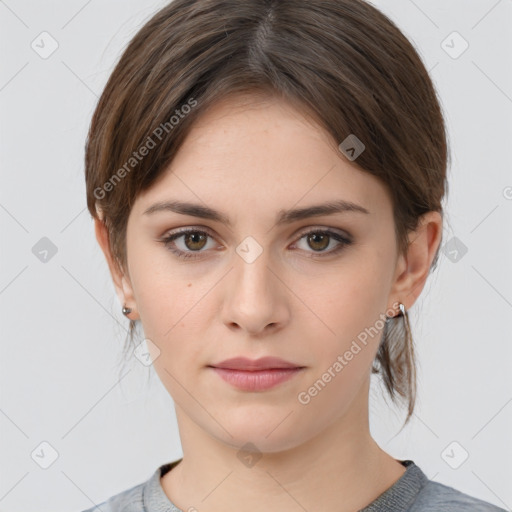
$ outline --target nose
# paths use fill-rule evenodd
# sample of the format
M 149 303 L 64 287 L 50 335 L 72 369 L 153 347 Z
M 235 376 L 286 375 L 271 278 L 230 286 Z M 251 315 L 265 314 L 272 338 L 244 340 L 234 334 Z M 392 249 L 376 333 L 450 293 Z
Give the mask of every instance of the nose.
M 268 332 L 282 329 L 289 322 L 290 313 L 287 299 L 289 293 L 283 278 L 275 270 L 270 267 L 270 262 L 265 250 L 256 260 L 250 263 L 235 254 L 234 269 L 227 275 L 228 279 L 225 286 L 222 310 L 222 321 L 231 329 L 240 330 L 252 335 L 260 335 Z

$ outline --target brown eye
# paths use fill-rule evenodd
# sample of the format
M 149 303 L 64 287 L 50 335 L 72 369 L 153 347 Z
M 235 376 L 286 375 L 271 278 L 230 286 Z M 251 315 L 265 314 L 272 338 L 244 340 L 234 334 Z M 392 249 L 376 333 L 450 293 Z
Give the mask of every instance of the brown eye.
M 316 251 L 323 251 L 329 246 L 330 236 L 324 233 L 312 233 L 307 236 L 308 243 L 310 247 Z
M 353 243 L 353 238 L 349 235 L 344 235 L 329 229 L 315 229 L 304 233 L 300 236 L 299 241 L 296 246 L 304 252 L 309 253 L 308 256 L 313 258 L 334 255 Z
M 199 232 L 190 232 L 185 234 L 183 239 L 186 247 L 193 251 L 201 250 L 206 244 L 207 240 L 207 235 L 203 233 Z
M 169 250 L 180 258 L 185 259 L 191 259 L 206 256 L 207 249 L 214 249 L 214 243 L 212 247 L 207 247 L 210 238 L 213 244 L 214 237 L 208 232 L 196 229 L 185 229 L 171 234 L 161 239 L 161 241 Z M 309 254 L 310 257 L 319 257 L 333 255 L 341 251 L 347 246 L 351 245 L 353 242 L 351 235 L 344 235 L 328 229 L 320 230 L 317 229 L 303 234 L 299 239 L 306 247 L 298 247 L 303 251 Z
M 200 257 L 207 251 L 202 249 L 204 249 L 207 245 L 210 238 L 213 243 L 213 236 L 204 231 L 196 229 L 187 229 L 169 235 L 163 238 L 161 241 L 169 250 L 180 258 L 184 259 L 188 259 Z

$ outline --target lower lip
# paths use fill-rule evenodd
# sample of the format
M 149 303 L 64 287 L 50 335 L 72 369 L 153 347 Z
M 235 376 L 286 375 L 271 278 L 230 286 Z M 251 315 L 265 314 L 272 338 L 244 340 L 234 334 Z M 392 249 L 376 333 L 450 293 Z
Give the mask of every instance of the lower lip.
M 211 367 L 222 379 L 241 390 L 248 391 L 264 391 L 272 388 L 290 379 L 299 373 L 304 368 L 274 369 L 247 371 L 219 368 Z

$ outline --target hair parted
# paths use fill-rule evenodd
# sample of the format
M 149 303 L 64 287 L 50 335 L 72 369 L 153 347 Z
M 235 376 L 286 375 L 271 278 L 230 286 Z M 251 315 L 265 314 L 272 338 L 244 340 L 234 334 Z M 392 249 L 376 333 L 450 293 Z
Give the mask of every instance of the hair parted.
M 174 0 L 151 17 L 130 41 L 110 76 L 93 114 L 85 149 L 85 170 L 87 206 L 93 218 L 101 218 L 108 230 L 111 252 L 120 270 L 126 269 L 126 226 L 131 207 L 138 195 L 152 186 L 167 168 L 199 116 L 220 99 L 240 94 L 274 97 L 290 103 L 321 126 L 331 136 L 335 148 L 352 133 L 365 144 L 365 150 L 351 163 L 357 168 L 378 177 L 387 187 L 393 204 L 397 250 L 403 254 L 408 248 L 408 232 L 416 229 L 422 214 L 431 211 L 443 212 L 441 202 L 447 190 L 448 143 L 440 102 L 429 74 L 412 44 L 387 16 L 364 0 Z M 415 364 L 412 340 L 407 317 L 387 322 L 372 372 L 380 373 L 392 400 L 399 396 L 408 401 L 407 424 L 415 405 Z M 439 248 L 431 266 L 435 269 L 439 254 Z M 130 340 L 136 325 L 130 320 Z

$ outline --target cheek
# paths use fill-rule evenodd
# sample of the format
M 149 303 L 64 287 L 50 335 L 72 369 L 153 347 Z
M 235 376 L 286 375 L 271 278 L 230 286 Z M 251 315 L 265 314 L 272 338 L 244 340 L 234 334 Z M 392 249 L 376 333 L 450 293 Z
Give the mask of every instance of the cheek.
M 201 360 L 201 348 L 204 344 L 204 324 L 208 318 L 208 300 L 200 300 L 206 292 L 189 279 L 168 271 L 160 272 L 157 267 L 141 265 L 134 274 L 132 282 L 137 305 L 145 337 L 150 340 L 158 348 L 155 349 L 156 359 L 152 356 L 155 368 L 164 382 L 169 381 L 169 376 L 162 368 L 166 368 L 171 374 L 180 373 L 182 368 L 187 368 L 191 371 Z
M 369 272 L 362 278 L 352 278 L 339 281 L 335 292 L 331 292 L 328 298 L 324 295 L 315 298 L 315 305 L 311 309 L 318 312 L 323 321 L 330 329 L 322 329 L 325 333 L 320 343 L 315 344 L 316 350 L 314 366 L 301 390 L 302 394 L 299 402 L 307 414 L 324 419 L 338 417 L 344 414 L 357 395 L 366 391 L 361 387 L 371 373 L 371 369 L 382 335 L 384 324 L 381 314 L 385 312 L 385 298 L 379 290 L 381 283 L 375 282 L 376 276 Z
M 337 334 L 341 334 L 352 326 L 359 326 L 363 328 L 371 318 L 378 315 L 381 309 L 385 312 L 389 284 L 388 279 L 388 271 L 385 260 L 359 253 L 359 254 L 322 278 L 316 281 L 315 287 L 310 283 L 299 293 L 306 298 L 306 302 Z
M 382 335 L 389 291 L 389 272 L 387 258 L 381 253 L 368 251 L 367 255 L 361 252 L 352 260 L 331 273 L 318 287 L 300 292 L 307 298 L 306 303 L 316 315 L 309 315 L 310 331 L 313 323 L 318 326 L 317 331 L 323 341 L 318 346 L 323 348 L 318 355 L 319 371 L 327 370 L 336 360 L 339 355 L 347 354 L 347 358 L 351 358 L 347 366 L 348 371 L 344 370 L 345 375 L 354 372 L 353 378 L 360 371 L 370 366 L 375 356 Z
M 130 261 L 130 273 L 135 299 L 144 329 L 147 336 L 162 340 L 171 335 L 178 325 L 179 319 L 185 315 L 187 310 L 192 308 L 194 301 L 193 288 L 190 281 L 183 278 L 169 264 L 170 259 L 161 248 L 144 248 L 142 244 L 132 249 Z

